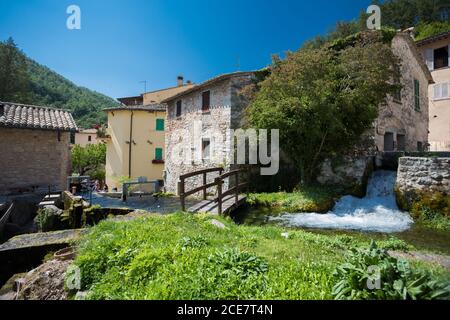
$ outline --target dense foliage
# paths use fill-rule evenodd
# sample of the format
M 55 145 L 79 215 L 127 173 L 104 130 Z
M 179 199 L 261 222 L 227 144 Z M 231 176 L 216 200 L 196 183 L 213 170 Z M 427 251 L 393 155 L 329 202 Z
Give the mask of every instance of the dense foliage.
M 352 248 L 347 261 L 336 269 L 334 273 L 337 282 L 333 289 L 333 294 L 336 299 L 376 299 L 389 300 L 394 299 L 398 300 L 415 299 L 450 299 L 450 282 L 435 280 L 428 272 L 421 270 L 414 270 L 407 261 L 394 258 L 389 255 L 386 250 L 377 248 L 376 244 L 372 243 L 369 249 L 360 249 Z
M 29 85 L 30 87 L 30 79 L 27 68 L 27 62 L 25 57 L 21 51 L 17 47 L 13 39 L 9 38 L 5 43 L 0 42 L 0 101 L 26 102 L 30 102 Z
M 398 62 L 389 45 L 384 43 L 383 33 L 379 32 L 359 33 L 357 40 L 352 45 L 336 50 L 326 47 L 315 49 L 303 49 L 288 54 L 285 60 L 274 59 L 272 73 L 263 81 L 257 85 L 256 94 L 248 109 L 248 118 L 250 125 L 256 128 L 273 129 L 280 129 L 280 143 L 282 150 L 286 152 L 300 171 L 302 182 L 307 183 L 312 181 L 319 165 L 325 157 L 338 153 L 357 143 L 364 132 L 371 127 L 378 114 L 378 106 L 392 93 L 398 88 L 390 80 L 398 77 L 396 66 Z
M 447 22 L 434 22 L 426 24 L 420 24 L 415 30 L 415 39 L 418 40 L 424 39 L 434 35 L 449 31 L 450 31 L 450 22 L 446 21 Z
M 87 174 L 91 176 L 91 178 L 97 179 L 103 181 L 105 176 L 104 167 L 106 160 L 106 144 L 101 143 L 97 144 L 88 144 L 87 146 L 83 147 L 79 145 L 74 145 L 72 149 L 71 159 L 72 161 L 72 168 L 73 172 L 82 176 Z
M 80 268 L 82 289 L 89 292 L 88 299 L 333 299 L 332 289 L 336 282 L 332 272 L 345 261 L 344 256 L 349 246 L 366 247 L 370 245 L 368 240 L 356 236 L 316 234 L 300 230 L 286 232 L 283 228 L 271 226 L 260 227 L 240 226 L 227 219 L 209 215 L 192 215 L 179 213 L 171 215 L 154 215 L 127 221 L 105 221 L 92 228 L 79 245 L 79 253 L 74 263 Z M 379 241 L 380 247 L 399 250 L 405 248 L 404 242 L 394 238 Z M 414 264 L 414 268 L 431 270 L 436 277 L 449 276 L 441 267 L 428 265 Z M 226 226 L 222 230 L 211 223 L 214 218 Z
M 0 101 L 4 101 L 47 106 L 70 110 L 72 113 L 79 127 L 90 128 L 97 124 L 104 124 L 106 121 L 106 114 L 101 110 L 107 107 L 111 107 L 118 104 L 116 101 L 99 93 L 78 86 L 44 66 L 41 65 L 27 57 L 17 47 L 12 39 L 10 39 L 4 42 L 0 42 Z
M 448 22 L 450 11 L 450 6 L 447 0 L 377 0 L 372 3 L 379 6 L 381 10 L 381 24 L 383 28 L 392 28 L 396 30 L 404 30 L 411 27 L 418 27 L 414 32 L 416 37 L 420 39 L 446 31 L 450 30 Z M 358 18 L 351 21 L 339 21 L 333 29 L 323 36 L 318 36 L 311 40 L 304 43 L 303 48 L 317 48 L 325 44 L 341 38 L 344 38 L 348 36 L 367 29 L 366 22 L 368 16 L 365 12 L 361 12 Z

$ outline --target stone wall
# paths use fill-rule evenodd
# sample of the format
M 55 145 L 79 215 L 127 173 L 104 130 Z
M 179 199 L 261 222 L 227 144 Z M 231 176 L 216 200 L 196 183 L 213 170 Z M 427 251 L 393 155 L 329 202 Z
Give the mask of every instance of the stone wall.
M 66 179 L 70 172 L 70 134 L 66 132 L 60 133 L 60 141 L 58 141 L 58 133 L 54 131 L 34 130 L 24 129 L 0 128 L 0 194 L 10 193 L 16 191 L 27 191 L 33 187 L 43 190 L 48 190 L 49 184 L 53 190 L 61 190 L 65 188 L 66 183 Z
M 216 167 L 222 167 L 226 170 L 230 169 L 231 144 L 230 129 L 236 129 L 241 127 L 242 114 L 246 104 L 239 92 L 250 80 L 249 76 L 243 77 L 232 77 L 213 83 L 209 86 L 188 94 L 180 98 L 182 102 L 182 109 L 181 116 L 176 116 L 176 101 L 168 102 L 166 126 L 166 163 L 164 176 L 166 192 L 178 193 L 178 183 L 180 175 L 199 170 Z M 202 154 L 202 139 L 210 139 L 210 149 L 218 151 L 209 159 L 203 159 Z M 207 113 L 202 111 L 202 92 L 210 90 L 210 109 Z M 190 190 L 202 184 L 201 176 L 197 178 L 190 178 L 187 182 L 186 190 Z M 212 182 L 217 175 L 208 173 L 208 183 Z
M 415 203 L 420 203 L 421 200 L 425 198 L 433 200 L 434 197 L 438 202 L 443 197 L 449 198 L 450 194 L 450 158 L 430 158 L 408 157 L 399 158 L 399 165 L 396 184 L 396 190 L 397 202 L 402 209 L 410 211 L 413 207 Z
M 404 157 L 399 159 L 399 165 L 396 186 L 403 191 L 437 191 L 450 193 L 450 158 L 428 158 Z

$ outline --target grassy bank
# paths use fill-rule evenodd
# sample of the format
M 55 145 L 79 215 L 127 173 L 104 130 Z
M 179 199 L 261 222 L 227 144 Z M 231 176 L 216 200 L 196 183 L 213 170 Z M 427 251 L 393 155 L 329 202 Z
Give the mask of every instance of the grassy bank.
M 282 211 L 289 212 L 312 212 L 325 213 L 332 209 L 336 200 L 339 196 L 339 192 L 330 188 L 314 186 L 309 187 L 303 187 L 291 193 L 284 192 L 270 193 L 255 193 L 249 194 L 247 200 L 250 205 L 268 207 Z
M 90 290 L 90 299 L 333 299 L 332 292 L 336 282 L 333 272 L 344 262 L 349 246 L 368 247 L 369 241 L 360 238 L 340 235 L 322 235 L 299 230 L 286 233 L 285 229 L 271 226 L 261 227 L 239 226 L 227 219 L 204 215 L 190 215 L 180 213 L 167 216 L 154 216 L 128 221 L 106 221 L 93 228 L 80 244 L 79 253 L 75 263 L 81 270 L 83 290 Z M 445 272 L 439 267 L 417 262 L 414 267 L 431 273 L 436 277 L 442 277 Z M 394 239 L 379 242 L 379 246 L 391 249 L 405 249 L 405 242 Z M 211 223 L 214 218 L 225 225 L 224 230 Z

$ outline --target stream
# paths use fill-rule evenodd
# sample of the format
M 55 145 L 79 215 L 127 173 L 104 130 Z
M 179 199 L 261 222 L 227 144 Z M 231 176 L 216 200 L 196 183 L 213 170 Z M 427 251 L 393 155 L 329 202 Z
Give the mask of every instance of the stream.
M 379 170 L 374 172 L 368 183 L 367 194 L 363 199 L 351 196 L 345 196 L 340 199 L 332 210 L 326 214 L 312 213 L 288 213 L 267 208 L 248 208 L 235 213 L 234 219 L 238 224 L 257 225 L 278 225 L 289 228 L 300 229 L 305 229 L 315 232 L 327 234 L 346 234 L 367 237 L 373 239 L 385 239 L 394 236 L 422 249 L 440 252 L 446 254 L 450 254 L 450 232 L 431 229 L 422 225 L 415 223 L 410 215 L 406 212 L 399 210 L 395 201 L 394 188 L 396 177 L 396 172 L 392 171 Z

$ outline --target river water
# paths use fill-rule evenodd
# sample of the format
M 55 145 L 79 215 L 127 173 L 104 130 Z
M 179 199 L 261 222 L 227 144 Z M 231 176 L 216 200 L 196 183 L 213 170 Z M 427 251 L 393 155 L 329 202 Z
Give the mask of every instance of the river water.
M 408 213 L 400 211 L 396 204 L 394 192 L 394 186 L 396 178 L 396 173 L 392 171 L 385 171 L 381 170 L 375 172 L 369 181 L 367 189 L 367 196 L 361 199 L 351 196 L 344 196 L 338 201 L 332 211 L 327 214 L 308 213 L 292 214 L 284 214 L 278 217 L 270 218 L 286 226 L 327 229 L 354 230 L 389 233 L 401 232 L 409 229 L 414 221 Z
M 450 255 L 450 232 L 431 229 L 423 225 L 414 222 L 409 214 L 398 209 L 395 201 L 394 188 L 396 177 L 396 172 L 379 170 L 374 172 L 368 184 L 367 196 L 362 199 L 350 196 L 342 197 L 328 214 L 310 213 L 287 213 L 268 208 L 249 208 L 238 211 L 233 218 L 238 224 L 255 225 L 278 225 L 295 229 L 304 229 L 319 233 L 330 234 L 347 234 L 376 240 L 387 239 L 392 235 L 408 242 L 419 248 L 444 253 Z

